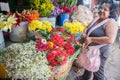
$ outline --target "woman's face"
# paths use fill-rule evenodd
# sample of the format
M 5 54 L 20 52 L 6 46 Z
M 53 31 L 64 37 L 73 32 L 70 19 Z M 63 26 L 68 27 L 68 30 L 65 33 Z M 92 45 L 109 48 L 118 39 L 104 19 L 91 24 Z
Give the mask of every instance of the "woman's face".
M 100 9 L 99 13 L 99 17 L 102 19 L 105 19 L 109 17 L 110 13 L 110 8 L 109 10 L 110 6 L 111 5 L 104 3 Z

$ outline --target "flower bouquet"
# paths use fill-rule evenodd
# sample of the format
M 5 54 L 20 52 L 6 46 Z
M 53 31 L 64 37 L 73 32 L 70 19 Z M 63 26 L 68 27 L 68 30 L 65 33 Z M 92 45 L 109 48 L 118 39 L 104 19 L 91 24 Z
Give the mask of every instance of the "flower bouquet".
M 45 17 L 50 15 L 52 11 L 53 9 L 54 11 L 54 6 L 51 2 L 50 0 L 30 0 L 32 10 L 33 9 L 39 10 L 37 11 L 39 12 L 41 17 Z
M 74 14 L 70 17 L 74 20 L 76 20 L 80 22 L 90 24 L 90 23 L 93 19 L 93 14 L 91 10 L 85 6 L 83 5 L 79 5 L 76 11 L 76 14 Z
M 37 9 L 39 12 L 41 17 L 40 18 L 41 21 L 47 21 L 51 22 L 53 27 L 55 27 L 56 21 L 56 16 L 60 13 L 58 8 L 54 6 L 52 2 L 50 1 L 52 0 L 30 0 L 32 10 L 33 9 Z
M 58 24 L 59 26 L 63 26 L 64 24 L 64 22 L 69 21 L 70 15 L 74 13 L 77 8 L 76 4 L 77 2 L 77 0 L 52 0 L 53 3 L 60 8 L 61 12 L 60 16 L 58 16 Z
M 0 50 L 4 48 L 5 46 L 3 34 L 2 30 L 3 31 L 8 32 L 6 31 L 11 31 L 11 29 L 12 25 L 16 23 L 16 20 L 15 15 L 5 15 L 0 13 Z
M 29 10 L 23 10 L 22 13 L 19 13 L 17 10 L 15 13 L 15 17 L 17 18 L 17 22 L 14 26 L 13 24 L 12 31 L 11 33 L 10 31 L 10 39 L 15 42 L 22 42 L 26 40 L 27 33 L 27 29 L 28 23 L 32 21 L 32 20 L 39 19 L 39 14 L 37 10 L 31 10 L 27 9 Z
M 64 27 L 69 33 L 70 31 L 70 33 L 75 35 L 79 33 L 83 33 L 85 29 L 87 26 L 87 24 L 84 24 L 80 22 L 76 21 L 71 21 L 73 22 L 65 22 Z
M 0 13 L 0 30 L 5 31 L 6 31 L 10 30 L 11 32 L 11 29 L 12 25 L 16 23 L 16 19 L 14 14 L 12 15 L 5 15 Z
M 52 1 L 57 7 L 58 5 L 61 10 L 61 13 L 65 13 L 72 14 L 74 10 L 78 9 L 77 8 L 76 3 L 77 5 L 77 0 L 52 0 Z
M 28 34 L 32 36 L 30 37 L 35 37 L 37 39 L 41 36 L 46 38 L 47 39 L 51 30 L 52 30 L 52 24 L 50 22 L 46 21 L 33 20 L 29 23 L 28 28 L 28 30 L 31 31 L 31 34 Z
M 17 11 L 14 13 L 17 20 L 17 23 L 13 26 L 15 27 L 20 25 L 20 22 L 26 21 L 24 22 L 29 22 L 33 20 L 39 19 L 40 14 L 39 14 L 37 10 L 27 9 L 28 10 L 24 10 L 20 13 Z
M 70 22 L 65 22 L 64 26 L 63 26 L 66 30 L 72 34 L 74 34 L 75 38 L 75 47 L 74 45 L 75 49 L 79 49 L 81 46 L 80 41 L 81 43 L 81 37 L 84 31 L 88 24 L 79 22 L 77 21 L 71 21 L 73 22 L 68 21 Z

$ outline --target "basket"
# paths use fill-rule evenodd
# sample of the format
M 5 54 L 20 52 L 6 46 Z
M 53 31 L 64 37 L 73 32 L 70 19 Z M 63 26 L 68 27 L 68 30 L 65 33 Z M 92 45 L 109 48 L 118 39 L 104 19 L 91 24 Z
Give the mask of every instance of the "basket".
M 49 79 L 50 80 L 55 80 L 61 78 L 63 78 L 67 76 L 72 66 L 72 62 L 70 61 L 69 61 L 65 64 L 60 66 L 57 70 Z
M 2 65 L 0 65 L 0 78 L 7 78 L 8 77 L 6 69 L 6 67 Z

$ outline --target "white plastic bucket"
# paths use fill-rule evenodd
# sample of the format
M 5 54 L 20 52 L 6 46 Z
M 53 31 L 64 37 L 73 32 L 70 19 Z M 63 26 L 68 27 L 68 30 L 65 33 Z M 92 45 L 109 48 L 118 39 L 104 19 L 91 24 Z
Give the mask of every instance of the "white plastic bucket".
M 13 27 L 10 33 L 10 37 L 11 41 L 16 42 L 22 42 L 26 40 L 27 33 L 27 29 L 28 23 L 26 22 L 22 22 L 21 21 L 20 26 Z
M 3 33 L 0 29 L 0 49 L 1 51 L 4 47 L 5 49 L 5 44 L 3 34 Z

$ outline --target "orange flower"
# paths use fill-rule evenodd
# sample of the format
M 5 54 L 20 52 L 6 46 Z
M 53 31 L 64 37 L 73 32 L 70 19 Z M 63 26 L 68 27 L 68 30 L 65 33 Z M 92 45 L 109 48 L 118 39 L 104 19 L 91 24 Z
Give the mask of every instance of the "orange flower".
M 53 49 L 54 43 L 52 42 L 48 42 L 47 50 L 52 49 Z
M 35 19 L 39 19 L 39 15 L 40 16 L 37 10 L 32 10 L 31 13 L 31 19 L 34 20 Z

